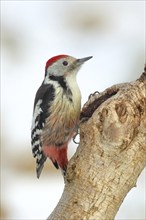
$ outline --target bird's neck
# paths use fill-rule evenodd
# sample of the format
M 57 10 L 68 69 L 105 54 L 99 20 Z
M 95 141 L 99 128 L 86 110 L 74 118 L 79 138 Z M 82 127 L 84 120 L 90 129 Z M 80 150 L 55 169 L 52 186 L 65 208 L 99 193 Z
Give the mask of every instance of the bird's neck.
M 77 83 L 76 76 L 75 74 L 70 74 L 72 75 L 67 75 L 66 77 L 66 81 L 68 86 L 70 89 L 71 90 L 74 101 L 82 100 L 81 99 L 81 95 L 79 87 Z
M 68 99 L 74 103 L 78 103 L 79 106 L 81 102 L 81 95 L 80 90 L 78 86 L 76 78 L 76 74 L 75 73 L 73 74 L 68 74 L 65 76 L 60 76 L 50 75 L 49 78 L 46 76 L 43 82 L 43 84 L 51 84 L 55 87 L 56 87 L 58 91 L 62 91 L 63 93 L 67 95 Z

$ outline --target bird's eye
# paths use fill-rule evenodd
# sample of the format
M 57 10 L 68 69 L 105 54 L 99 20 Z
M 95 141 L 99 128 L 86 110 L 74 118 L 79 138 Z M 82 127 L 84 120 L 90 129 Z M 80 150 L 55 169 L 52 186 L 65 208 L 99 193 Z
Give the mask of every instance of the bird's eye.
M 63 61 L 63 65 L 66 66 L 68 65 L 68 62 L 67 61 Z

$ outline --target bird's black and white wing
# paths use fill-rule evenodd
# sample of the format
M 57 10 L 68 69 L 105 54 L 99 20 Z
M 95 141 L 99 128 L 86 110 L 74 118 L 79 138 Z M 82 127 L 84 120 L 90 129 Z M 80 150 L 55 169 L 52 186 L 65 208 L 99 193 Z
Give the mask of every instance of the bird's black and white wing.
M 42 149 L 41 136 L 42 130 L 44 126 L 46 118 L 50 117 L 49 116 L 49 107 L 54 98 L 54 90 L 53 85 L 49 84 L 42 84 L 38 90 L 36 94 L 34 105 L 33 113 L 33 117 L 31 131 L 31 137 L 32 151 L 33 155 L 36 159 L 36 167 L 37 177 L 39 178 L 40 175 L 44 165 L 45 160 L 46 162 L 46 157 L 43 152 Z

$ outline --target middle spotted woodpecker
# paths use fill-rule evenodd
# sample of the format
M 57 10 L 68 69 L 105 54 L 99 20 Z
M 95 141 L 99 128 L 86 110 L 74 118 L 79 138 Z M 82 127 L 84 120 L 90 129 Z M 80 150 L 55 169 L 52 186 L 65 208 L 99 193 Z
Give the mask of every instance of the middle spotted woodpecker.
M 68 143 L 73 136 L 77 125 L 79 121 L 81 104 L 81 94 L 76 80 L 76 76 L 81 66 L 85 61 L 89 60 L 93 56 L 86 57 L 81 59 L 77 59 L 73 57 L 66 55 L 59 55 L 54 57 L 53 57 L 47 61 L 45 69 L 45 76 L 43 81 L 36 94 L 34 105 L 33 113 L 33 117 L 31 131 L 31 139 L 33 156 L 36 158 L 36 167 L 37 177 L 39 178 L 40 175 L 47 157 L 49 157 L 57 169 L 60 168 L 65 176 L 68 161 L 67 156 L 67 151 Z

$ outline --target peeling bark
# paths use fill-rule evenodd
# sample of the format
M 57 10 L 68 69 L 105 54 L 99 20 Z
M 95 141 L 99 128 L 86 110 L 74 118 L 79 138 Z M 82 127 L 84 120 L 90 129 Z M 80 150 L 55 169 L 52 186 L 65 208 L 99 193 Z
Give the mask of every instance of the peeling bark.
M 136 186 L 137 179 L 146 164 L 146 150 L 144 129 L 145 125 L 145 101 L 146 71 L 144 71 L 140 78 L 134 82 L 115 85 L 105 90 L 104 92 L 91 95 L 89 99 L 82 109 L 80 129 L 80 143 L 75 154 L 70 161 L 68 165 L 67 174 L 65 181 L 65 187 L 61 198 L 58 204 L 47 220 L 113 220 L 122 202 L 131 188 Z

